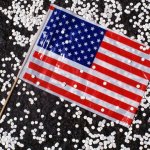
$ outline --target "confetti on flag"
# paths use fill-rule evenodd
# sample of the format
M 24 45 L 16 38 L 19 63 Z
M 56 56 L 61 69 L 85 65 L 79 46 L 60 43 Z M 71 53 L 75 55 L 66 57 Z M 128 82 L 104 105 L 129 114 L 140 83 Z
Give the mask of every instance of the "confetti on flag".
M 147 85 L 150 78 L 150 64 L 149 57 L 150 49 L 128 38 L 92 22 L 87 21 L 81 17 L 55 5 L 51 5 L 48 14 L 48 16 L 42 28 L 41 32 L 34 45 L 31 53 L 25 64 L 20 76 L 21 79 L 37 87 L 55 95 L 60 96 L 71 102 L 77 103 L 80 106 L 103 117 L 118 123 L 126 127 L 130 126 L 136 113 Z

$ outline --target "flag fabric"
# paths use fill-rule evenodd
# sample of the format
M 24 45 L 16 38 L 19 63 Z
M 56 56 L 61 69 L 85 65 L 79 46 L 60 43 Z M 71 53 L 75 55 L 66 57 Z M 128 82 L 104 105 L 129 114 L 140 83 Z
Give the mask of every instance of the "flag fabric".
M 127 127 L 130 126 L 136 113 L 147 85 L 150 78 L 150 64 L 149 57 L 150 49 L 139 43 L 99 25 L 95 23 L 88 21 L 77 15 L 69 11 L 55 5 L 51 5 L 48 14 L 48 16 L 42 28 L 41 32 L 34 45 L 31 53 L 25 64 L 20 76 L 21 79 L 43 90 L 65 99 L 103 117 Z

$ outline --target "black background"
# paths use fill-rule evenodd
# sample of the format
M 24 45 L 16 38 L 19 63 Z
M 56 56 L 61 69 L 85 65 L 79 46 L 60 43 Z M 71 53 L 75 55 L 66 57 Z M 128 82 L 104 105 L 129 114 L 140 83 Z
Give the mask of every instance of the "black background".
M 91 126 L 83 118 L 83 116 L 93 117 L 93 114 L 81 108 L 82 114 L 81 118 L 72 118 L 72 116 L 76 111 L 76 107 L 71 107 L 69 103 L 65 101 L 61 102 L 59 98 L 36 88 L 31 85 L 27 84 L 26 88 L 28 92 L 29 91 L 35 91 L 35 96 L 29 95 L 22 91 L 23 81 L 22 81 L 14 90 L 7 107 L 12 109 L 9 113 L 6 108 L 4 114 L 8 115 L 3 123 L 0 124 L 4 131 L 10 132 L 12 130 L 10 126 L 6 121 L 10 119 L 16 117 L 18 118 L 23 117 L 23 121 L 14 121 L 17 126 L 16 131 L 13 135 L 15 137 L 19 137 L 20 131 L 26 125 L 25 135 L 23 139 L 17 140 L 26 145 L 22 148 L 16 146 L 15 150 L 25 150 L 30 147 L 33 150 L 43 150 L 45 146 L 50 147 L 55 143 L 58 142 L 60 143 L 59 147 L 62 147 L 63 150 L 71 150 L 75 149 L 74 146 L 75 143 L 71 141 L 74 138 L 79 139 L 79 141 L 77 149 L 83 149 L 83 145 L 82 140 L 88 136 L 84 130 L 85 126 L 91 129 Z M 13 51 L 18 58 L 23 62 L 24 58 L 23 53 L 28 51 L 29 43 L 26 47 L 22 47 L 18 45 L 13 45 L 14 40 L 9 40 L 9 36 L 11 36 L 11 30 L 16 29 L 26 36 L 28 37 L 32 34 L 37 33 L 37 28 L 30 32 L 24 28 L 20 28 L 13 25 L 13 21 L 10 20 L 9 24 L 6 24 L 7 17 L 0 12 L 0 58 L 10 57 L 10 52 Z M 121 143 L 128 147 L 132 150 L 138 150 L 140 145 L 140 140 L 133 141 L 131 139 L 129 143 L 125 143 L 125 132 L 128 132 L 128 130 L 120 125 L 115 124 L 115 126 L 113 127 L 105 125 L 105 126 L 101 133 L 108 136 L 114 131 L 116 132 L 115 139 L 117 146 L 115 149 L 121 149 Z M 137 114 L 136 119 L 140 119 L 142 122 L 139 129 L 138 127 L 137 129 L 133 123 L 132 134 L 138 134 L 142 136 L 147 132 L 150 126 L 148 122 L 149 108 L 145 109 L 144 112 L 147 114 L 144 118 L 142 115 L 141 107 L 139 107 L 138 116 Z M 137 34 L 136 29 L 133 29 L 132 25 L 127 21 L 130 16 L 123 14 L 122 17 L 122 23 L 126 26 L 124 27 L 128 32 L 128 36 L 136 36 Z M 40 135 L 42 131 L 47 131 L 46 139 L 41 145 L 35 140 L 31 134 L 31 130 L 34 128 L 38 128 L 37 135 Z M 7 62 L 5 68 L 0 68 L 6 70 L 7 74 L 14 73 L 16 76 L 19 70 L 19 69 L 15 71 L 12 69 L 11 64 L 15 63 L 13 59 L 11 62 Z M 0 0 L 0 7 L 6 8 L 11 5 L 12 1 L 8 0 Z M 36 121 L 43 122 L 44 126 L 44 130 L 39 130 L 37 125 L 31 125 L 31 121 Z M 98 122 L 105 119 L 97 115 L 93 120 L 93 124 L 96 128 L 98 126 Z M 61 124 L 60 129 L 61 134 L 57 136 L 57 128 L 58 116 L 62 116 Z M 132 1 L 130 0 L 125 0 L 123 1 L 119 0 L 123 8 L 131 2 L 136 3 L 139 1 L 137 0 Z M 71 1 L 67 5 L 62 1 L 57 1 L 54 3 L 65 8 L 71 6 Z M 97 2 L 99 6 L 99 10 L 101 13 L 104 9 L 104 5 L 102 0 Z M 7 88 L 7 91 L 0 93 L 0 100 L 7 97 L 7 92 L 11 88 Z M 32 106 L 29 102 L 28 99 L 33 97 L 37 97 L 37 101 Z M 47 11 L 50 4 L 48 0 L 45 0 L 43 9 Z M 24 118 L 25 114 L 24 109 L 30 110 L 29 118 L 27 119 Z M 53 110 L 57 111 L 56 117 L 52 118 L 50 114 Z M 98 132 L 95 128 L 95 130 L 90 129 L 93 134 Z M 21 103 L 21 107 L 16 107 L 17 102 Z M 66 131 L 70 130 L 73 134 L 68 135 Z M 79 128 L 75 128 L 75 123 L 79 123 Z M 21 94 L 19 97 L 16 93 L 21 90 Z M 47 136 L 50 134 L 54 135 L 52 139 Z M 41 112 L 37 113 L 37 108 L 41 108 Z M 66 110 L 70 107 L 71 111 L 69 114 Z M 119 132 L 119 128 L 123 128 L 123 133 Z M 63 142 L 63 138 L 68 138 L 67 142 Z M 56 101 L 60 101 L 60 105 L 56 105 Z M 15 81 L 10 77 L 11 83 Z M 65 104 L 69 104 L 68 108 L 65 107 Z M 44 114 L 44 118 L 40 118 L 42 114 Z M 137 13 L 133 12 L 132 15 L 137 15 Z M 3 83 L 0 83 L 0 88 L 1 88 Z M 7 80 L 6 76 L 3 80 Z M 0 143 L 0 147 L 4 148 Z M 109 26 L 110 29 L 114 26 Z M 111 121 L 107 120 L 108 124 Z M 2 62 L 0 59 L 0 65 Z M 92 145 L 96 148 L 97 146 Z M 90 3 L 93 2 L 89 0 Z M 27 2 L 30 3 L 30 1 Z

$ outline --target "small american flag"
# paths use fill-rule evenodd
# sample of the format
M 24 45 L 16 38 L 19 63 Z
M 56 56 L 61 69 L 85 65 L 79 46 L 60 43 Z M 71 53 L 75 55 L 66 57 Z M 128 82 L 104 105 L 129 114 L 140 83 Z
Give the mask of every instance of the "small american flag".
M 55 95 L 60 96 L 71 102 L 77 103 L 80 106 L 103 117 L 127 127 L 131 124 L 139 105 L 150 78 L 150 64 L 149 57 L 150 49 L 142 50 L 143 45 L 128 38 L 112 31 L 92 22 L 89 22 L 78 16 L 66 10 L 55 5 L 51 5 L 49 10 L 47 18 L 43 26 L 40 34 L 33 47 L 30 55 L 26 62 L 24 67 L 20 75 L 21 79 L 37 87 Z

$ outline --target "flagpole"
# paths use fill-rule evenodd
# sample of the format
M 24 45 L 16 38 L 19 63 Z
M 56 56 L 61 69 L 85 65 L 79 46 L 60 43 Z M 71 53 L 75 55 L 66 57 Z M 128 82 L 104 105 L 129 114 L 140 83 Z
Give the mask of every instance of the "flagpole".
M 45 17 L 44 17 L 42 25 L 41 24 L 40 28 L 35 36 L 35 37 L 28 51 L 28 53 L 22 65 L 20 70 L 19 71 L 15 80 L 12 86 L 10 92 L 9 90 L 9 95 L 7 97 L 5 101 L 5 103 L 2 108 L 0 112 L 0 119 L 1 119 L 5 109 L 8 103 L 11 96 L 16 85 L 19 78 L 20 74 L 22 71 L 29 57 L 36 42 L 38 37 L 40 34 L 44 24 L 45 24 L 45 19 L 46 21 L 50 13 L 50 9 Z
M 5 101 L 5 103 L 0 112 L 0 120 L 6 107 L 11 96 L 16 84 L 18 80 L 18 76 L 15 80 L 15 82 L 14 82 L 12 87 L 10 91 L 9 90 L 9 95 L 7 97 Z
M 22 70 L 24 67 L 32 51 L 32 49 L 34 45 L 33 43 L 29 50 L 27 55 L 22 65 L 20 70 L 19 71 L 15 80 L 12 86 L 10 92 L 9 90 L 9 95 L 7 97 L 5 101 L 5 103 L 0 112 L 0 120 L 6 107 L 10 98 L 15 87 L 19 78 L 19 76 L 22 71 Z M 37 34 L 35 37 L 36 37 L 35 40 L 37 38 Z M 37 40 L 33 41 L 36 42 L 36 41 Z

